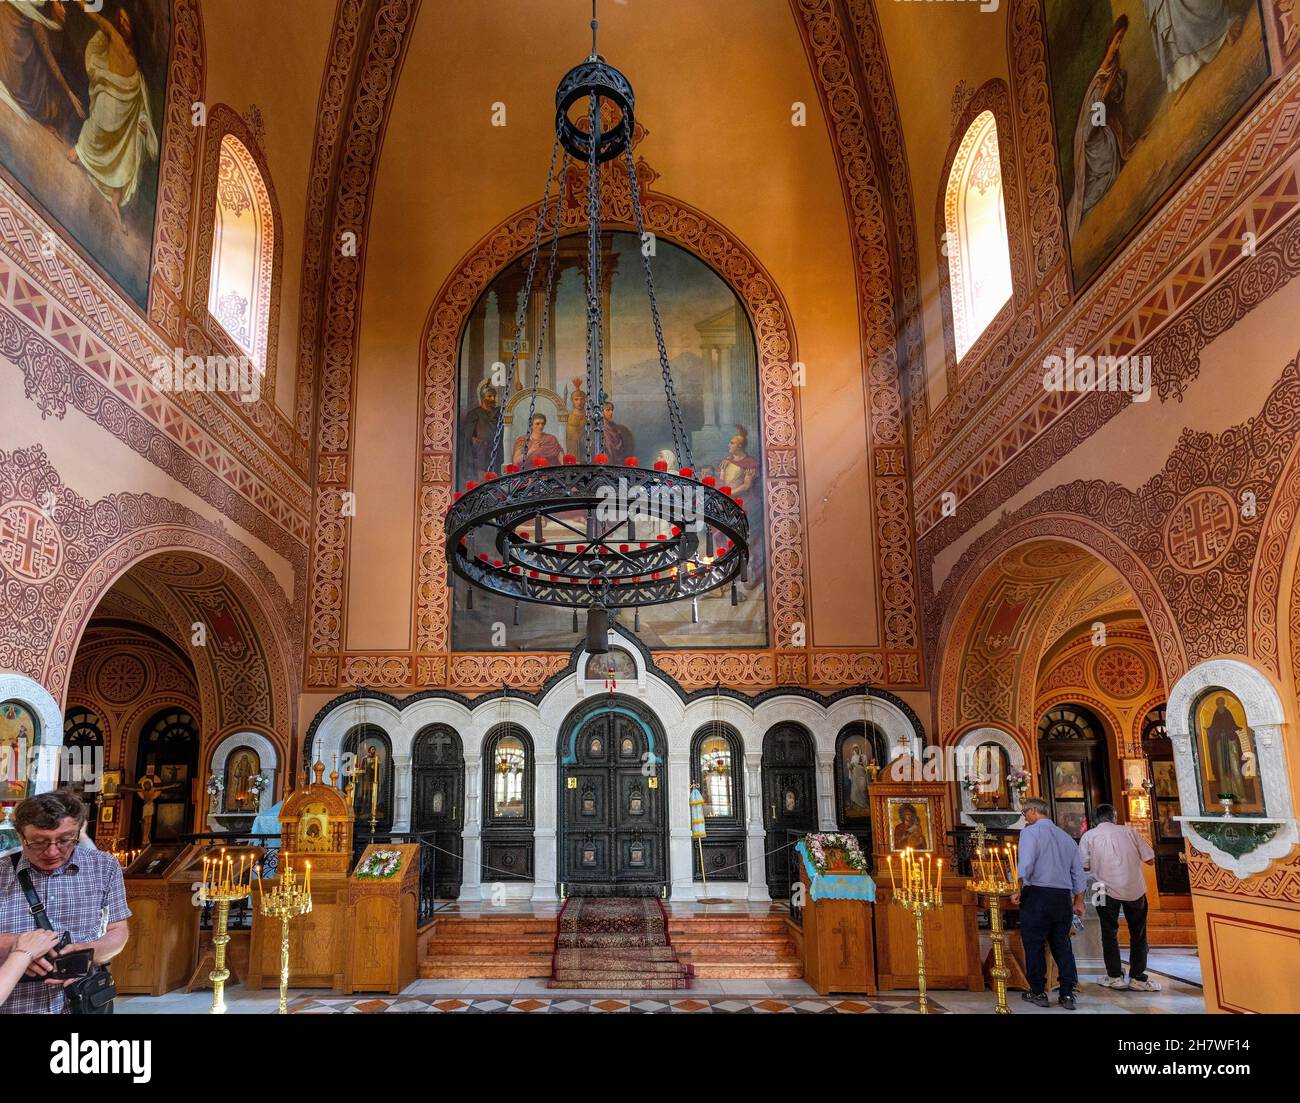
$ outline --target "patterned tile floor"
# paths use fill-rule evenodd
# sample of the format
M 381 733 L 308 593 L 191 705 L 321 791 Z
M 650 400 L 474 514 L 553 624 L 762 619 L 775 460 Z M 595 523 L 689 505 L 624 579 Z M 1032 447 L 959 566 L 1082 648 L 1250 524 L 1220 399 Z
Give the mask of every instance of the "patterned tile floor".
M 516 1013 L 745 1014 L 831 1014 L 918 1013 L 915 1002 L 904 997 L 812 998 L 766 996 L 757 998 L 695 996 L 665 997 L 627 995 L 575 997 L 571 995 L 543 996 L 484 996 L 468 994 L 462 997 L 414 996 L 405 994 L 395 997 L 305 997 L 289 1005 L 291 1014 L 467 1013 L 472 1014 Z M 932 1013 L 946 1013 L 944 1008 L 931 1000 Z

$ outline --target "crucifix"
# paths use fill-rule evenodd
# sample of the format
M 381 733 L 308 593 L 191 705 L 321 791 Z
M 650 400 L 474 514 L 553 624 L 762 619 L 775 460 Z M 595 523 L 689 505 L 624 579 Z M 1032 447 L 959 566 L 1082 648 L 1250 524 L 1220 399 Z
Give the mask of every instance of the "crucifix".
M 847 919 L 842 919 L 839 925 L 832 929 L 832 933 L 840 935 L 842 952 L 841 967 L 848 969 L 851 963 L 849 938 L 857 935 L 856 923 L 850 926 Z

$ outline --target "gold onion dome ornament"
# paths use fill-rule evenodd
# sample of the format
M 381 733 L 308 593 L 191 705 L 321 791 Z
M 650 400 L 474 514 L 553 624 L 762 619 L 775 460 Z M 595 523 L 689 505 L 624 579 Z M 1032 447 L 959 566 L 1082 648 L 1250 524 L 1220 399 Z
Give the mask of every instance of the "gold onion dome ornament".
M 504 380 L 505 394 L 513 393 L 520 344 L 544 235 L 550 229 L 550 253 L 527 423 L 532 424 L 556 271 L 563 175 L 555 172 L 560 153 L 587 168 L 586 367 L 583 455 L 564 454 L 559 465 L 537 456 L 526 466 L 502 462 L 506 401 L 500 405 L 486 474 L 455 491 L 444 522 L 447 569 L 470 583 L 465 607 L 472 608 L 475 587 L 511 599 L 517 625 L 520 601 L 575 610 L 587 609 L 587 646 L 590 653 L 606 653 L 610 610 L 633 609 L 639 631 L 639 608 L 691 599 L 693 621 L 697 615 L 696 597 L 730 584 L 732 605 L 737 602 L 736 583 L 748 581 L 749 527 L 744 500 L 711 477 L 695 478 L 690 440 L 675 393 L 647 250 L 641 253 L 675 453 L 684 463 L 676 474 L 663 459 L 645 469 L 635 456 L 613 464 L 605 450 L 603 410 L 607 397 L 603 346 L 606 324 L 600 299 L 601 164 L 624 156 L 639 241 L 645 241 L 644 218 L 632 151 L 634 96 L 628 80 L 597 53 L 593 2 L 592 53 L 563 77 L 556 92 L 556 135 Z M 575 119 L 569 112 L 586 107 L 586 115 Z

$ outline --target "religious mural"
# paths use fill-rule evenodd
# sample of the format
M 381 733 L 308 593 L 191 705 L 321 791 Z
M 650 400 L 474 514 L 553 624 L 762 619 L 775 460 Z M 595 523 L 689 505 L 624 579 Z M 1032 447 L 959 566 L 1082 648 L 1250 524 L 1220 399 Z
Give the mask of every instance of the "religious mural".
M 1231 798 L 1233 814 L 1263 814 L 1265 810 L 1259 775 L 1254 733 L 1247 725 L 1244 709 L 1238 698 L 1226 690 L 1216 688 L 1208 691 L 1199 698 L 1193 709 L 1193 738 L 1203 813 L 1222 813 L 1224 801 Z
M 15 801 L 23 799 L 26 795 L 28 764 L 32 759 L 32 749 L 36 743 L 39 729 L 36 718 L 27 707 L 16 701 L 5 701 L 0 706 L 0 800 Z
M 1045 0 L 1045 10 L 1059 161 L 1076 288 L 1083 286 L 1117 250 L 1264 83 L 1270 70 L 1258 0 Z
M 756 344 L 750 322 L 737 296 L 718 275 L 687 251 L 660 240 L 652 262 L 665 343 L 698 477 L 712 476 L 749 504 L 751 558 L 748 582 L 738 583 L 734 606 L 727 588 L 699 598 L 698 623 L 692 623 L 690 602 L 642 609 L 639 634 L 648 646 L 659 648 L 763 647 L 767 644 L 763 503 Z M 585 437 L 586 359 L 585 238 L 561 238 L 553 302 L 545 304 L 540 273 L 527 309 L 514 385 L 507 394 L 504 379 L 526 274 L 526 257 L 500 273 L 475 306 L 461 339 L 456 486 L 481 479 L 492 457 L 499 407 L 506 408 L 501 454 L 505 461 L 528 467 L 537 456 L 558 465 L 566 454 L 582 458 L 590 453 Z M 601 413 L 610 463 L 621 464 L 633 456 L 646 468 L 663 459 L 671 472 L 686 466 L 686 458 L 675 454 L 656 339 L 647 302 L 639 242 L 635 234 L 607 231 L 602 237 L 602 295 L 605 301 L 605 401 Z M 512 601 L 477 592 L 467 609 L 467 583 L 454 580 L 453 648 L 470 652 L 495 648 L 568 650 L 576 640 L 570 611 L 520 603 L 517 620 Z M 624 612 L 625 627 L 632 629 L 632 613 Z
M 55 221 L 69 231 L 84 252 L 142 308 L 146 305 L 155 215 L 171 29 L 170 0 L 109 0 L 90 5 L 83 0 L 11 0 L 0 4 L 0 164 Z

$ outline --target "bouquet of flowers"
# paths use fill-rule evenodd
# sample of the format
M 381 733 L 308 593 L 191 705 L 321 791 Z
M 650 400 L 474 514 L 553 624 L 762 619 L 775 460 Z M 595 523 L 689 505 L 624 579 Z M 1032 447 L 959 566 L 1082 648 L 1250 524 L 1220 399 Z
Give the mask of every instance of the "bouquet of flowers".
M 867 872 L 867 863 L 856 838 L 852 835 L 836 833 L 815 833 L 805 836 L 806 846 L 815 871 L 820 874 L 828 871 L 830 864 L 828 852 L 837 852 L 852 870 L 863 873 Z
M 1010 787 L 1014 789 L 1021 795 L 1028 789 L 1031 780 L 1029 773 L 1022 769 L 1016 769 L 1009 772 L 1007 776 L 1007 781 Z
M 973 779 L 968 773 L 962 778 L 961 783 L 962 788 L 969 792 L 974 792 L 978 787 L 978 782 Z
M 401 863 L 401 852 L 394 850 L 375 850 L 356 868 L 355 875 L 358 879 L 388 879 L 394 876 Z
M 207 782 L 206 789 L 207 793 L 212 796 L 218 796 L 224 792 L 225 786 L 224 778 L 221 775 L 213 773 L 209 778 Z
M 260 799 L 262 794 L 269 784 L 269 779 L 265 772 L 260 772 L 249 779 L 247 788 L 251 796 L 255 799 Z

